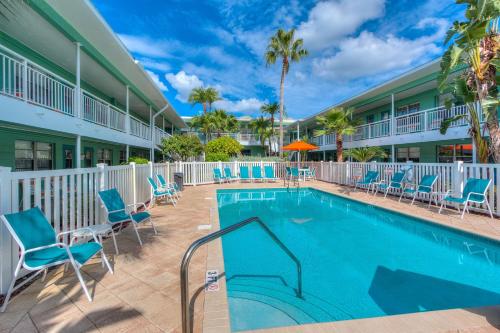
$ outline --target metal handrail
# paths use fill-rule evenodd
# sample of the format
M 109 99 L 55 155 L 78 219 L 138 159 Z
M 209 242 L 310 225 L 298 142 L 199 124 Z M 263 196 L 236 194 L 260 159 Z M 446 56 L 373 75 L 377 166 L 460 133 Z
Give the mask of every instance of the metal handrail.
M 259 217 L 252 217 L 210 234 L 199 239 L 192 243 L 185 253 L 181 263 L 180 273 L 181 285 L 182 326 L 183 333 L 192 333 L 191 318 L 191 312 L 190 305 L 188 301 L 189 293 L 189 284 L 188 269 L 191 258 L 194 253 L 200 246 L 205 244 L 231 232 L 238 230 L 242 227 L 254 222 L 258 223 L 281 249 L 294 261 L 297 267 L 297 288 L 296 292 L 298 297 L 302 298 L 302 274 L 301 263 L 297 258 L 262 221 Z

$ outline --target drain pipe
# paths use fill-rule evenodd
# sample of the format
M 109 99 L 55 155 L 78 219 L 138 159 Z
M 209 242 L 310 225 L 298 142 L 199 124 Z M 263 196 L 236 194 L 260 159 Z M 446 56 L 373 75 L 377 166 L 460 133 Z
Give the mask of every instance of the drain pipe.
M 150 161 L 154 163 L 154 158 L 155 140 L 155 128 L 154 123 L 155 125 L 155 119 L 166 110 L 169 106 L 168 102 L 166 105 L 153 115 L 152 116 L 150 120 L 151 141 L 151 143 Z M 150 107 L 150 116 L 151 114 L 151 105 Z

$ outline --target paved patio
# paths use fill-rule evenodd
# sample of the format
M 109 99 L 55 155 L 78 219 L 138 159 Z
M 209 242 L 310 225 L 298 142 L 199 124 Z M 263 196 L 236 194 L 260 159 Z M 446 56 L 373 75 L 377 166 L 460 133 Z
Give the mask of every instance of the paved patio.
M 98 259 L 83 268 L 85 278 L 95 300 L 90 304 L 83 294 L 74 274 L 69 270 L 65 273 L 60 269 L 51 271 L 44 282 L 38 280 L 14 298 L 5 313 L 0 315 L 0 332 L 144 332 L 181 332 L 181 324 L 179 276 L 179 266 L 183 253 L 191 243 L 210 231 L 198 230 L 198 225 L 210 223 L 210 209 L 216 207 L 215 190 L 221 188 L 277 187 L 283 184 L 278 182 L 273 184 L 243 184 L 209 185 L 186 188 L 178 206 L 164 205 L 155 206 L 152 211 L 160 235 L 155 236 L 150 227 L 145 226 L 140 230 L 144 243 L 142 249 L 138 244 L 132 229 L 128 227 L 118 238 L 121 253 L 116 257 L 111 241 L 105 241 L 105 248 L 115 270 L 114 276 L 106 272 Z M 468 310 L 461 309 L 331 323 L 278 329 L 273 331 L 286 332 L 364 332 L 368 331 L 391 332 L 493 332 L 500 328 L 500 307 Z M 381 195 L 375 198 L 363 192 L 353 193 L 351 189 L 321 182 L 308 182 L 307 185 L 348 196 L 355 199 L 387 207 L 494 238 L 500 239 L 500 220 L 476 214 L 470 215 L 461 221 L 457 211 L 448 211 L 443 215 L 438 215 L 435 207 L 428 210 L 426 205 L 419 203 L 411 207 L 408 202 L 400 203 L 394 198 L 383 199 Z M 208 254 L 209 268 L 221 263 L 220 249 L 215 246 L 201 248 L 192 260 L 190 268 L 190 294 L 195 294 L 194 311 L 194 332 L 228 332 L 228 315 L 223 303 L 217 303 L 212 296 L 206 298 L 203 289 Z M 215 210 L 212 232 L 218 227 L 217 215 Z M 220 300 L 225 298 L 225 292 L 212 293 Z

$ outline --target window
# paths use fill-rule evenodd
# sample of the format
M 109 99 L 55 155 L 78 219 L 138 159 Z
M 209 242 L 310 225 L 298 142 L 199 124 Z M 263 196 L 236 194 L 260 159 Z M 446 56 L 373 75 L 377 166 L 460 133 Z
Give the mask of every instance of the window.
M 119 156 L 119 164 L 125 164 L 127 163 L 126 152 L 127 151 L 121 150 L 120 149 Z
M 99 149 L 97 152 L 97 163 L 104 163 L 108 165 L 112 165 L 112 151 L 108 149 Z
M 64 168 L 67 169 L 73 168 L 73 167 L 74 147 L 70 146 L 64 146 L 63 148 L 64 164 Z
M 52 144 L 39 142 L 16 140 L 15 143 L 15 165 L 16 171 L 45 170 L 51 170 L 53 167 L 53 148 Z
M 442 145 L 437 147 L 437 157 L 439 163 L 452 163 L 456 161 L 461 161 L 471 163 L 473 154 L 472 149 L 472 144 L 458 144 L 454 145 Z
M 93 149 L 91 148 L 86 147 L 84 150 L 84 152 L 83 163 L 84 167 L 89 168 L 93 166 Z
M 389 119 L 390 112 L 389 111 L 385 111 L 381 113 L 381 120 L 384 120 Z
M 373 114 L 371 115 L 366 116 L 366 123 L 369 124 L 374 122 L 374 116 Z
M 397 162 L 404 162 L 408 161 L 419 162 L 420 160 L 420 148 L 418 147 L 405 147 L 403 148 L 397 148 Z
M 414 104 L 410 104 L 398 107 L 397 110 L 396 116 L 399 116 L 414 113 L 420 111 L 420 103 L 412 103 Z

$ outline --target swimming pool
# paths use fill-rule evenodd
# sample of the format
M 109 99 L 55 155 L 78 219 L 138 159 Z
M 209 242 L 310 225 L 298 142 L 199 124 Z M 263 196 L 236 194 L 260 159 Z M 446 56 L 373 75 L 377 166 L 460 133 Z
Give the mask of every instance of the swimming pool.
M 222 238 L 231 325 L 233 331 L 363 318 L 444 309 L 500 304 L 500 243 L 470 234 L 310 188 L 288 191 L 284 189 L 218 190 L 217 195 L 221 228 L 257 215 L 299 259 L 302 265 L 303 299 L 296 296 L 297 273 L 295 264 L 257 224 L 251 224 Z

